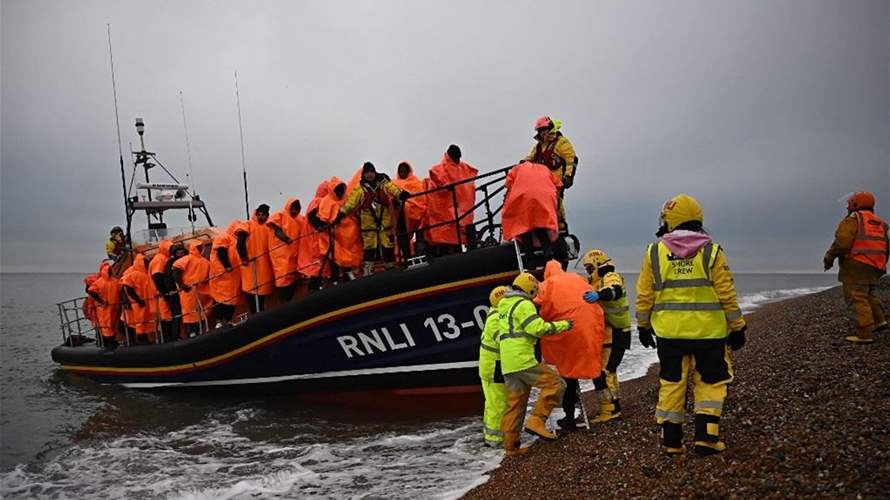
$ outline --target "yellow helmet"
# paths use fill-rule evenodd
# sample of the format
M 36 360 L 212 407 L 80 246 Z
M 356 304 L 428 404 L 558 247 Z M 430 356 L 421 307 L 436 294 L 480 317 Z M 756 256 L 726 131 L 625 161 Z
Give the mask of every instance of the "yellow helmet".
M 522 272 L 514 280 L 512 284 L 514 287 L 523 291 L 531 297 L 535 297 L 538 291 L 539 283 L 535 276 L 527 272 Z
M 664 203 L 660 216 L 660 221 L 667 226 L 668 232 L 672 231 L 678 226 L 686 222 L 693 221 L 703 222 L 703 212 L 701 207 L 697 200 L 686 194 L 678 194 Z
M 598 269 L 604 266 L 609 265 L 615 266 L 613 262 L 606 252 L 601 249 L 592 249 L 585 254 L 582 260 L 582 264 L 586 267 L 591 266 L 596 269 Z
M 508 286 L 497 286 L 490 292 L 489 299 L 491 307 L 496 307 L 500 301 L 509 290 Z

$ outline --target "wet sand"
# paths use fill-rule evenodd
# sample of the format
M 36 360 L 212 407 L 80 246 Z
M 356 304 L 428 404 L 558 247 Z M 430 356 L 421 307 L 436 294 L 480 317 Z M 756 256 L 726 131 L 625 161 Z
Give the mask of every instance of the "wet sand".
M 838 287 L 819 293 L 765 305 L 747 317 L 749 327 L 746 346 L 733 354 L 735 381 L 730 387 L 720 432 L 728 448 L 723 454 L 703 458 L 691 454 L 693 433 L 691 389 L 684 429 L 687 454 L 670 459 L 659 452 L 659 434 L 653 415 L 657 397 L 657 366 L 646 376 L 621 385 L 622 418 L 584 430 L 562 434 L 556 442 L 536 442 L 528 455 L 504 460 L 488 482 L 470 491 L 465 498 L 581 498 L 660 497 L 743 498 L 760 497 L 887 498 L 890 494 L 890 333 L 878 334 L 872 345 L 853 345 L 841 339 L 854 331 Z M 890 279 L 884 279 L 879 292 L 886 309 L 890 313 Z M 596 408 L 588 393 L 588 408 Z

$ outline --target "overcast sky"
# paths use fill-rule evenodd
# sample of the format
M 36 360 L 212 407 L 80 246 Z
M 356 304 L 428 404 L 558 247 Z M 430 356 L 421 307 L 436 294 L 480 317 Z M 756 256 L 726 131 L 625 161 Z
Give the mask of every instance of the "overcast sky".
M 686 191 L 703 203 L 707 228 L 724 246 L 735 271 L 821 270 L 821 257 L 845 211 L 837 199 L 850 191 L 870 189 L 879 197 L 878 213 L 887 217 L 890 194 L 890 150 L 887 1 L 739 1 L 479 2 L 364 1 L 360 2 L 62 1 L 2 0 L 2 82 L 0 247 L 2 271 L 92 271 L 102 257 L 109 227 L 124 224 L 105 23 L 111 23 L 124 149 L 137 140 L 132 119 L 145 118 L 147 147 L 183 178 L 188 168 L 178 92 L 184 94 L 196 186 L 219 226 L 244 215 L 233 71 L 239 72 L 251 202 L 279 207 L 290 194 L 307 201 L 319 181 L 333 174 L 347 177 L 366 160 L 391 173 L 399 161 L 408 159 L 422 176 L 452 142 L 462 146 L 465 160 L 486 172 L 515 162 L 531 148 L 534 119 L 547 113 L 561 120 L 581 159 L 575 187 L 567 193 L 570 225 L 587 249 L 594 244 L 612 252 L 622 270 L 638 269 L 645 243 L 652 240 L 663 200 Z

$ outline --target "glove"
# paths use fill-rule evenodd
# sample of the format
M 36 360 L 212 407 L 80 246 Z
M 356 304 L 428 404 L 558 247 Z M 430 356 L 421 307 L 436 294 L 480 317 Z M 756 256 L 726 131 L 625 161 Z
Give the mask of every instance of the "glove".
M 573 177 L 567 177 L 563 179 L 563 187 L 564 189 L 568 189 L 572 187 L 573 185 Z
M 407 200 L 411 195 L 411 193 L 405 190 L 403 190 L 399 195 L 399 200 L 403 202 Z
M 574 321 L 572 320 L 566 320 L 567 325 L 568 323 L 568 328 L 564 331 L 568 331 L 571 330 L 574 326 Z
M 740 349 L 745 345 L 746 341 L 745 334 L 748 326 L 744 326 L 739 330 L 731 331 L 727 339 L 727 344 L 732 351 L 736 351 Z
M 638 328 L 638 334 L 641 345 L 648 348 L 657 348 L 657 343 L 654 334 L 654 330 L 650 328 L 644 328 Z
M 834 261 L 834 257 L 826 254 L 824 258 L 823 257 L 824 270 L 827 271 L 833 267 Z
M 190 286 L 184 285 L 179 289 L 185 292 L 190 292 L 192 287 Z
M 592 304 L 599 300 L 599 295 L 597 292 L 593 291 L 588 291 L 583 294 L 583 300 L 589 304 Z
M 341 221 L 345 216 L 343 213 L 344 212 L 338 212 L 332 224 L 335 225 L 339 224 Z
M 146 303 L 145 301 L 140 299 L 136 302 L 138 303 L 140 307 L 144 308 L 146 307 Z
M 241 258 L 241 266 L 246 267 L 249 265 L 249 260 Z

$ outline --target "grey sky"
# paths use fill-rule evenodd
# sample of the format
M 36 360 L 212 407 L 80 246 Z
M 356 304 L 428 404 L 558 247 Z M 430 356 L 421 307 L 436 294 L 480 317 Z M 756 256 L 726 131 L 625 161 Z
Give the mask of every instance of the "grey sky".
M 515 162 L 531 148 L 532 122 L 543 113 L 560 118 L 582 161 L 575 187 L 567 193 L 570 224 L 586 247 L 596 244 L 612 252 L 623 269 L 637 269 L 645 242 L 652 240 L 659 208 L 667 197 L 685 190 L 703 203 L 707 228 L 725 247 L 736 271 L 821 270 L 821 257 L 844 210 L 835 200 L 847 192 L 869 188 L 879 197 L 879 213 L 887 217 L 890 197 L 890 80 L 888 76 L 888 1 L 474 2 L 54 2 L 2 0 L 2 93 L 0 245 L 3 271 L 91 271 L 102 257 L 109 227 L 123 222 L 105 24 L 112 26 L 124 147 L 137 140 L 132 118 L 144 117 L 148 147 L 184 178 L 186 154 L 178 92 L 185 94 L 196 186 L 220 226 L 244 213 L 232 71 L 239 71 L 252 205 L 264 201 L 277 209 L 290 194 L 307 201 L 320 179 L 336 174 L 346 178 L 366 159 L 391 173 L 399 160 L 410 160 L 422 176 L 452 142 L 462 145 L 465 159 L 485 172 Z

